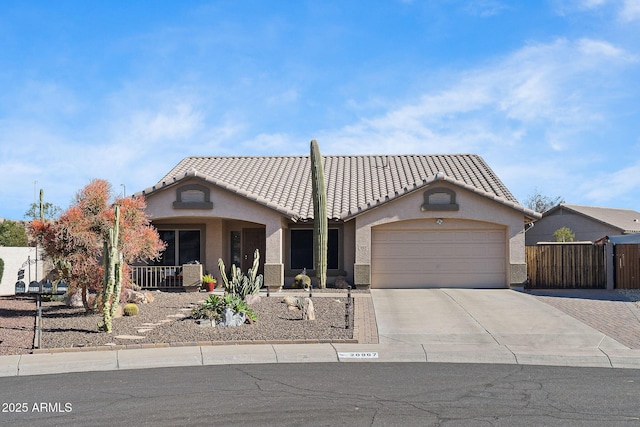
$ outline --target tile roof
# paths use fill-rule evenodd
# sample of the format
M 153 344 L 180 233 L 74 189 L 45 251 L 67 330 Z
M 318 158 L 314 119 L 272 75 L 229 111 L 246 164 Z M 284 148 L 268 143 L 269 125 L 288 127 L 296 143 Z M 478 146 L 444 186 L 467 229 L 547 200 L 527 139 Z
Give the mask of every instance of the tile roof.
M 622 234 L 640 233 L 640 212 L 628 209 L 624 209 L 600 207 L 565 204 L 563 203 L 542 214 L 544 217 L 552 215 L 561 209 L 576 213 L 580 215 L 588 217 L 602 223 L 619 229 Z
M 329 219 L 346 220 L 368 209 L 389 201 L 438 180 L 446 181 L 495 200 L 519 211 L 532 218 L 538 218 L 538 214 L 521 206 L 510 192 L 480 156 L 467 154 L 455 155 L 370 155 L 348 156 L 323 156 L 327 196 L 327 211 Z M 309 220 L 313 218 L 313 208 L 309 158 L 305 156 L 281 156 L 243 157 L 186 157 L 153 187 L 141 193 L 148 194 L 189 177 L 199 177 L 213 184 L 268 206 L 296 220 Z

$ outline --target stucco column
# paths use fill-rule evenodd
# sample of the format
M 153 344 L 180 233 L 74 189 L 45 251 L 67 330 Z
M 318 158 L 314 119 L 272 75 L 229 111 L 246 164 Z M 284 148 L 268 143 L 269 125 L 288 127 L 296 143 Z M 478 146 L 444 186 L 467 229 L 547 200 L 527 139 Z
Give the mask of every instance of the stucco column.
M 284 246 L 283 238 L 284 234 L 282 223 L 280 222 L 268 222 L 266 225 L 266 252 L 264 262 L 264 284 L 271 289 L 279 289 L 284 285 L 284 280 L 283 246 Z
M 360 227 L 356 221 L 355 242 L 355 253 L 354 276 L 354 284 L 358 287 L 367 287 L 371 285 L 371 227 L 367 224 Z
M 525 257 L 525 230 L 521 223 L 520 222 L 508 225 L 507 231 L 509 234 L 509 266 L 507 282 L 510 286 L 521 286 L 527 281 L 527 267 Z

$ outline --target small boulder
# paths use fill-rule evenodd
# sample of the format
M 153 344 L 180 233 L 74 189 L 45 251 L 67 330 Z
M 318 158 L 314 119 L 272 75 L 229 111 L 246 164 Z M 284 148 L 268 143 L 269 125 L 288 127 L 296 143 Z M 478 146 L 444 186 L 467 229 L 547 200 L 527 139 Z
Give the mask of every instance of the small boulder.
M 312 299 L 307 297 L 304 299 L 303 320 L 315 320 L 316 318 L 314 307 Z
M 66 298 L 65 301 L 66 306 L 74 308 L 80 308 L 84 307 L 82 299 L 82 292 L 79 290 L 73 293 L 69 293 Z
M 260 302 L 261 298 L 259 295 L 251 294 L 247 295 L 246 295 L 244 301 L 249 305 L 254 305 Z
M 295 307 L 297 304 L 297 298 L 292 296 L 286 296 L 283 298 L 283 302 L 290 306 L 294 305 Z
M 338 276 L 335 280 L 334 285 L 336 289 L 348 289 L 349 285 L 350 286 L 349 284 L 344 277 L 340 276 Z
M 114 314 L 113 318 L 119 318 L 123 317 L 123 306 L 120 304 L 118 304 L 116 308 L 116 310 Z
M 147 298 L 148 291 L 147 293 L 143 292 L 134 291 L 131 289 L 125 289 L 122 296 L 122 301 L 125 303 L 129 303 L 142 304 L 150 302 Z

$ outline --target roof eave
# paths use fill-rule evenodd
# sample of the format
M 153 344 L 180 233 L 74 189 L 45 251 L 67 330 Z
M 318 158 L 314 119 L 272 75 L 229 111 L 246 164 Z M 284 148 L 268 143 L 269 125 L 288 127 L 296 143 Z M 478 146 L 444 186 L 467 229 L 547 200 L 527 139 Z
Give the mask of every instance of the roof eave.
M 486 192 L 475 187 L 464 183 L 444 175 L 438 174 L 431 179 L 423 181 L 422 185 L 417 185 L 410 189 L 405 187 L 405 192 L 401 194 L 397 194 L 391 197 L 385 195 L 385 199 L 376 201 L 377 203 L 373 205 L 369 204 L 366 208 L 358 208 L 357 212 L 346 211 L 341 213 L 340 216 L 345 222 L 363 214 L 370 210 L 391 202 L 399 198 L 407 195 L 441 181 L 446 182 L 501 204 L 509 208 L 524 214 L 525 218 L 525 222 L 530 222 L 542 218 L 542 214 L 539 213 L 511 201 L 499 197 L 494 194 Z
M 582 212 L 571 207 L 565 204 L 560 204 L 555 207 L 549 210 L 542 215 L 545 216 L 549 216 L 553 212 L 557 211 L 561 208 L 565 209 L 575 214 L 591 220 L 604 225 L 615 229 L 624 234 L 630 234 L 636 232 L 632 230 L 625 230 L 625 228 L 620 226 L 595 217 Z
M 193 171 L 185 172 L 183 176 L 177 177 L 174 176 L 172 181 L 168 183 L 165 181 L 160 182 L 154 186 L 146 189 L 133 195 L 135 197 L 141 196 L 146 197 L 150 195 L 173 187 L 186 180 L 196 178 L 229 192 L 261 205 L 278 213 L 286 217 L 293 222 L 297 222 L 301 220 L 300 216 L 293 211 L 275 204 L 265 199 L 249 193 L 242 189 L 217 180 L 194 170 Z

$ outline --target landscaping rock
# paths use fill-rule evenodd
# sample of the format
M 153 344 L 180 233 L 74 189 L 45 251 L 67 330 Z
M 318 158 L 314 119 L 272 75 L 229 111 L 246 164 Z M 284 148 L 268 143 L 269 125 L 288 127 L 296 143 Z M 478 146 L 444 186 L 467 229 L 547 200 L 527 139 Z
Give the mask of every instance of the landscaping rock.
M 283 298 L 283 302 L 287 304 L 289 306 L 296 306 L 297 308 L 297 297 L 291 296 L 286 296 Z
M 146 304 L 153 301 L 154 299 L 150 292 L 143 292 L 135 291 L 131 289 L 125 289 L 123 292 L 122 299 L 124 303 Z
M 120 304 L 118 304 L 115 312 L 113 317 L 115 318 L 119 318 L 123 317 L 123 306 Z
M 230 308 L 226 308 L 224 312 L 224 318 L 219 325 L 226 327 L 235 326 L 240 326 L 245 323 L 246 317 L 244 313 L 236 313 Z
M 84 307 L 82 299 L 82 295 L 81 291 L 77 291 L 77 292 L 70 294 L 68 294 L 65 300 L 65 303 L 67 307 L 78 308 L 82 308 Z
M 261 298 L 259 295 L 256 295 L 252 294 L 250 295 L 246 295 L 245 298 L 245 302 L 249 305 L 254 305 L 260 302 Z
M 303 320 L 316 320 L 316 316 L 314 307 L 312 299 L 308 297 L 304 299 L 304 303 Z
M 348 289 L 348 288 L 350 285 L 349 284 L 344 277 L 340 276 L 338 276 L 335 280 L 335 281 L 334 285 L 336 289 Z

